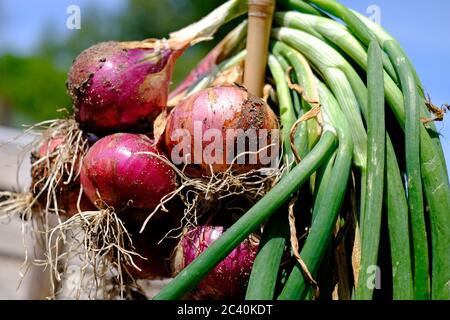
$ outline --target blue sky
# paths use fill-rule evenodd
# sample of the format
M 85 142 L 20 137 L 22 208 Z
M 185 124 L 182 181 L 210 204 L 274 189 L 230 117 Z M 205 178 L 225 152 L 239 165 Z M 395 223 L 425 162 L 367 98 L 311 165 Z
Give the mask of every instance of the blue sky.
M 450 104 L 450 1 L 434 0 L 423 1 L 415 0 L 340 0 L 344 4 L 366 15 L 369 5 L 377 5 L 380 9 L 382 26 L 399 41 L 413 62 L 426 90 L 431 96 L 433 103 L 439 106 L 445 103 Z M 447 161 L 447 166 L 450 172 L 450 112 L 444 121 L 436 123 L 438 130 L 442 135 L 441 139 Z
M 364 14 L 370 5 L 377 5 L 381 11 L 381 23 L 394 37 L 398 39 L 414 63 L 426 89 L 430 94 L 435 104 L 450 103 L 450 1 L 434 0 L 425 1 L 413 0 L 340 0 L 346 5 Z M 83 10 L 88 10 L 89 4 L 94 0 L 0 0 L 0 53 L 5 50 L 21 53 L 27 53 L 35 47 L 42 33 L 42 28 L 50 21 L 61 28 L 57 30 L 62 37 L 73 31 L 66 29 L 67 7 L 74 4 L 80 6 L 83 18 Z M 450 120 L 446 119 L 443 123 L 437 123 L 437 127 L 443 136 L 442 142 L 450 170 Z M 107 11 L 113 11 L 120 10 L 125 4 L 127 0 L 95 0 Z
M 55 31 L 62 36 L 68 35 L 71 32 L 78 32 L 75 30 L 68 30 L 66 27 L 66 20 L 69 15 L 65 12 L 70 5 L 76 5 L 80 7 L 81 13 L 81 19 L 83 19 L 83 15 L 92 3 L 98 4 L 103 10 L 113 12 L 119 10 L 126 4 L 126 0 L 33 0 L 0 0 L 0 52 L 7 49 L 21 53 L 25 53 L 36 46 L 41 36 L 43 27 L 50 22 L 57 27 Z

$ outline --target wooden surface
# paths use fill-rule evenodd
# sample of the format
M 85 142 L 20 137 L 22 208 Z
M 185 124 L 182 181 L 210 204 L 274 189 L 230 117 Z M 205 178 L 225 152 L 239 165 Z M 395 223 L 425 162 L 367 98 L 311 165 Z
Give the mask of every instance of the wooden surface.
M 31 239 L 27 237 L 23 238 L 22 233 L 22 222 L 18 219 L 13 219 L 7 223 L 4 222 L 0 224 L 0 299 L 16 300 L 17 299 L 44 299 L 48 294 L 48 284 L 46 280 L 48 277 L 42 268 L 30 265 L 29 263 L 25 263 L 25 248 L 24 243 L 26 243 L 28 248 L 32 248 Z M 29 252 L 29 257 L 33 257 L 33 252 Z M 28 262 L 32 261 L 29 258 Z
M 36 137 L 30 134 L 24 135 L 22 131 L 0 126 L 0 190 L 24 190 L 30 183 L 30 160 L 29 145 L 34 139 Z
M 22 232 L 22 222 L 18 216 L 7 220 L 0 220 L 0 299 L 41 299 L 45 298 L 48 288 L 47 284 L 44 280 L 43 269 L 25 264 L 25 244 L 32 249 L 32 240 L 27 236 L 23 237 Z M 0 126 L 0 191 L 22 191 L 26 190 L 30 182 L 29 145 L 35 137 L 29 134 L 25 135 L 21 131 Z M 33 258 L 34 250 L 29 250 L 28 256 Z M 21 276 L 21 272 L 26 274 L 25 278 Z

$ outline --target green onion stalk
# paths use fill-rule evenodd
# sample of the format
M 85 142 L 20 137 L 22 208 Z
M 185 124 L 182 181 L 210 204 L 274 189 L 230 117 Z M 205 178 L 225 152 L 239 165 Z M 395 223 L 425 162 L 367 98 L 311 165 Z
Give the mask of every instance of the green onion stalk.
M 341 50 L 356 62 L 361 67 L 365 69 L 367 68 L 367 50 L 358 40 L 355 36 L 353 36 L 347 27 L 329 18 L 302 13 L 294 11 L 289 11 L 287 12 L 277 12 L 274 16 L 274 22 L 278 25 L 300 30 L 308 33 L 320 39 L 330 45 L 333 45 Z M 383 52 L 382 55 L 384 68 L 392 79 L 397 83 L 398 81 L 396 73 L 394 68 L 386 53 Z
M 286 208 L 282 208 L 273 218 L 269 220 L 264 229 L 260 250 L 255 260 L 250 277 L 247 289 L 246 296 L 246 300 L 254 300 L 273 299 L 281 261 L 285 249 L 288 232 L 288 227 L 287 212 Z M 291 98 L 290 91 L 286 78 L 285 70 L 287 66 L 287 62 L 280 56 L 278 60 L 274 55 L 269 55 L 268 60 L 268 64 L 275 82 L 279 106 L 280 117 L 282 128 L 282 138 L 285 163 L 288 172 L 294 160 L 290 142 L 290 129 L 293 125 L 296 119 L 293 102 Z
M 450 299 L 448 284 L 450 277 L 450 260 L 448 256 L 450 249 L 450 204 L 450 189 L 447 171 L 443 154 L 438 135 L 431 136 L 424 126 L 420 124 L 420 151 L 421 173 L 426 202 L 429 208 L 431 231 L 431 264 L 432 268 L 431 275 L 431 298 L 436 299 Z M 417 73 L 412 66 L 412 64 L 397 41 L 373 23 L 333 0 L 307 0 L 307 2 L 317 5 L 321 9 L 343 20 L 357 37 L 366 44 L 376 36 L 382 48 L 386 51 L 393 62 L 404 61 L 409 65 L 409 73 L 413 74 L 420 99 L 421 111 L 424 115 L 423 89 L 418 78 Z M 388 101 L 402 127 L 405 129 L 405 102 L 402 96 L 396 96 L 394 100 Z M 431 131 L 435 131 L 432 124 Z M 386 92 L 387 97 L 390 92 Z
M 288 235 L 286 209 L 283 205 L 314 175 L 312 187 L 315 196 L 310 230 L 300 254 L 311 274 L 314 278 L 330 242 L 346 191 L 352 164 L 361 172 L 360 192 L 361 268 L 354 295 L 355 299 L 371 299 L 374 293 L 367 285 L 367 268 L 377 263 L 380 239 L 382 212 L 386 212 L 392 265 L 393 299 L 450 299 L 448 284 L 450 277 L 450 191 L 443 153 L 434 124 L 422 125 L 419 117 L 427 117 L 423 88 L 411 62 L 395 39 L 373 22 L 333 0 L 278 0 L 285 12 L 274 13 L 274 21 L 279 27 L 273 29 L 269 69 L 275 81 L 283 128 L 284 156 L 289 169 L 275 187 L 271 190 L 193 262 L 188 266 L 157 295 L 156 299 L 180 299 L 191 290 L 223 259 L 241 242 L 268 219 L 247 291 L 246 299 L 271 299 L 275 297 L 280 264 Z M 297 119 L 311 108 L 311 99 L 320 101 L 324 126 L 321 134 L 319 123 L 314 120 L 300 125 L 295 140 L 303 159 L 295 166 L 290 145 L 289 130 Z M 407 182 L 403 177 L 389 131 L 385 126 L 385 101 L 390 108 L 404 132 L 406 168 Z M 278 299 L 297 299 L 310 297 L 311 289 L 298 262 L 291 271 Z M 303 90 L 302 94 L 290 91 L 287 81 L 287 70 L 291 65 L 294 70 L 292 78 Z M 219 68 L 223 70 L 243 60 L 245 51 L 223 62 Z M 216 74 L 212 74 L 189 89 L 192 93 L 210 84 Z M 431 245 L 428 249 L 425 218 L 425 213 L 429 213 Z M 367 84 L 362 80 L 360 70 L 367 73 Z M 345 25 L 333 20 L 332 16 L 339 18 Z
M 352 160 L 353 146 L 351 131 L 347 121 L 339 108 L 338 103 L 326 86 L 319 82 L 319 95 L 325 123 L 332 123 L 337 130 L 339 144 L 331 178 L 326 193 L 319 203 L 315 202 L 313 216 L 315 217 L 313 221 L 307 238 L 300 254 L 310 273 L 314 277 L 327 248 L 341 208 L 346 191 L 350 173 Z M 309 285 L 299 264 L 296 264 L 291 272 L 287 281 L 278 299 L 287 300 L 305 298 L 309 290 Z
M 382 55 L 378 42 L 372 41 L 369 46 L 367 80 L 369 97 L 368 95 L 369 118 L 367 122 L 368 142 L 367 173 L 365 201 L 364 216 L 365 229 L 370 228 L 370 232 L 365 231 L 362 235 L 362 249 L 361 269 L 355 294 L 356 298 L 365 300 L 372 299 L 374 285 L 368 285 L 369 272 L 365 272 L 372 266 L 377 264 L 378 252 L 382 214 L 384 182 L 386 133 L 385 128 L 385 106 Z
M 286 56 L 295 71 L 297 81 L 302 91 L 303 97 L 303 103 L 307 112 L 312 109 L 314 104 L 320 106 L 320 102 L 318 90 L 315 78 L 305 57 L 301 54 L 283 43 L 275 40 L 272 44 L 272 52 Z M 328 187 L 329 179 L 331 176 L 331 169 L 334 163 L 334 156 L 328 162 L 327 166 L 330 170 L 319 170 L 319 180 L 316 180 L 314 184 L 314 189 L 317 195 L 314 203 L 320 203 L 323 195 L 325 195 L 328 191 Z M 309 136 L 310 144 L 314 144 L 316 140 L 320 137 L 320 129 L 319 124 L 315 118 L 308 122 Z M 330 264 L 323 266 L 324 272 L 331 274 Z M 330 249 L 331 241 L 331 237 L 326 244 L 327 252 L 331 253 Z M 312 217 L 312 222 L 314 222 L 318 211 L 314 210 Z M 321 288 L 322 294 L 323 297 L 323 288 Z
M 360 94 L 365 86 L 360 77 L 347 61 L 335 50 L 319 39 L 302 31 L 284 27 L 272 29 L 272 37 L 288 45 L 302 54 L 309 60 L 318 73 L 322 76 L 333 93 L 352 128 L 352 134 L 354 145 L 353 154 L 353 163 L 359 170 L 361 174 L 361 187 L 360 222 L 363 227 L 364 218 L 362 208 L 364 208 L 365 192 L 365 185 L 367 170 L 367 134 L 362 119 L 360 102 L 361 98 Z M 358 90 L 353 89 L 357 86 Z
M 409 252 L 409 248 L 406 246 L 406 251 L 398 250 L 393 250 L 397 254 L 393 260 L 393 271 L 395 279 L 403 279 L 398 281 L 394 280 L 395 288 L 394 292 L 405 292 L 406 299 L 408 297 L 409 287 L 410 281 L 405 280 L 404 278 L 409 279 L 411 273 L 409 265 L 410 258 L 405 259 L 406 255 L 403 252 Z M 367 89 L 362 82 L 362 80 L 355 77 L 355 71 L 350 70 L 351 66 L 345 62 L 341 59 L 334 59 L 334 63 L 337 61 L 349 77 L 352 77 L 353 89 L 346 88 L 349 90 L 358 91 L 354 93 L 353 97 L 358 98 L 358 102 L 365 119 L 368 120 L 367 95 Z M 388 215 L 392 217 L 394 213 L 401 216 L 394 220 L 402 221 L 404 223 L 396 227 L 398 228 L 391 229 L 393 234 L 392 239 L 397 238 L 400 234 L 402 239 L 408 239 L 407 233 L 408 231 L 408 224 L 403 217 L 404 211 L 393 212 L 397 209 L 391 207 L 392 212 Z M 316 46 L 315 50 L 304 51 L 313 56 L 315 51 L 317 54 L 316 61 L 320 60 L 323 62 L 325 58 L 319 53 L 324 52 L 324 48 L 325 44 L 322 43 L 322 46 Z M 391 159 L 395 159 L 394 149 L 389 138 L 388 140 L 387 151 Z M 396 88 L 395 84 L 387 73 L 384 73 L 384 78 L 388 80 L 388 85 L 384 87 L 390 89 Z M 401 185 L 401 175 L 389 175 L 389 184 L 392 185 L 393 181 L 400 182 Z M 300 38 L 300 36 L 295 37 L 295 40 L 291 40 L 290 43 L 295 46 L 299 42 L 304 42 L 306 41 L 303 33 Z M 323 70 L 327 67 L 319 64 L 315 66 L 319 73 L 323 74 L 327 73 Z M 365 194 L 364 190 L 361 194 L 362 200 L 361 209 L 365 208 L 364 202 Z M 291 35 L 296 33 L 284 27 L 285 33 L 291 32 Z M 305 43 L 303 47 L 297 45 L 297 48 L 304 49 L 308 49 Z M 359 221 L 363 225 L 361 229 L 364 229 L 364 218 Z M 401 91 L 397 88 L 397 94 L 401 94 Z M 371 230 L 371 225 L 367 223 L 369 230 Z M 362 142 L 367 145 L 367 140 Z M 398 272 L 398 270 L 405 271 L 402 273 Z M 399 245 L 393 244 L 393 248 Z M 291 38 L 286 35 L 285 39 Z M 363 180 L 364 185 L 366 180 L 364 178 Z M 338 90 L 336 94 L 340 95 Z M 276 35 L 280 36 L 281 32 Z M 367 54 L 363 56 L 367 58 Z M 333 63 L 328 67 L 332 67 Z M 377 228 L 377 226 L 373 226 L 373 228 Z M 403 281 L 404 285 L 400 285 Z M 352 96 L 347 95 L 347 98 Z M 313 42 L 307 41 L 311 44 Z M 346 95 L 340 94 L 344 97 Z M 403 243 L 410 243 L 408 241 Z M 282 30 L 282 28 L 277 30 Z M 395 201 L 400 202 L 400 200 Z
M 403 104 L 403 99 L 402 94 L 400 90 L 392 79 L 390 78 L 389 74 L 385 73 L 385 89 L 388 101 L 393 108 L 394 112 L 400 120 L 404 119 L 405 115 Z M 356 92 L 356 88 L 359 90 L 355 94 L 359 99 L 364 109 L 364 102 L 366 93 L 364 93 L 365 89 L 358 81 L 353 81 L 353 86 Z M 443 248 L 448 247 L 448 241 L 442 241 L 440 246 L 441 248 L 439 256 L 446 257 Z M 388 146 L 388 152 L 391 159 L 395 158 L 394 151 L 392 146 Z M 395 272 L 398 270 L 398 266 L 393 265 L 394 277 L 398 278 L 399 272 Z M 446 200 L 448 202 L 448 196 L 445 200 L 443 196 L 442 197 L 444 200 L 440 210 L 442 212 L 442 207 L 445 207 Z M 395 232 L 391 232 L 392 237 L 390 238 L 395 238 L 394 233 Z M 441 214 L 440 216 L 440 221 L 444 221 Z M 405 222 L 403 218 L 399 218 L 398 220 Z M 404 284 L 409 284 L 409 281 L 405 281 Z M 406 290 L 406 297 L 408 294 L 409 290 Z M 404 274 L 408 276 L 409 272 L 406 272 Z M 399 249 L 394 252 L 400 253 Z M 366 66 L 363 64 L 359 64 L 363 67 Z M 445 182 L 441 182 L 443 183 L 445 189 Z M 440 235 L 435 235 L 435 238 L 439 236 Z M 404 125 L 404 121 L 400 123 Z M 409 269 L 406 265 L 405 269 Z M 390 139 L 388 144 L 391 144 Z M 395 179 L 398 179 L 396 175 Z M 443 195 L 446 192 L 442 192 Z M 393 181 L 394 177 L 391 178 Z M 363 204 L 361 207 L 364 208 Z M 400 282 L 395 282 L 398 284 Z M 423 150 L 420 151 L 423 153 Z M 392 214 L 389 215 L 392 217 Z M 365 118 L 367 119 L 367 115 Z
M 420 156 L 420 129 L 419 106 L 419 99 L 416 88 L 414 76 L 405 60 L 396 60 L 395 65 L 400 76 L 404 97 L 406 111 L 405 130 L 405 134 L 407 138 L 405 142 L 406 148 L 406 169 L 408 177 L 407 185 L 408 191 L 408 198 L 413 240 L 414 258 L 414 280 L 415 294 L 417 299 L 429 299 L 429 263 L 426 230 L 424 212 L 424 204 L 421 175 Z M 393 56 L 398 54 L 397 48 L 390 43 L 386 47 L 389 54 Z

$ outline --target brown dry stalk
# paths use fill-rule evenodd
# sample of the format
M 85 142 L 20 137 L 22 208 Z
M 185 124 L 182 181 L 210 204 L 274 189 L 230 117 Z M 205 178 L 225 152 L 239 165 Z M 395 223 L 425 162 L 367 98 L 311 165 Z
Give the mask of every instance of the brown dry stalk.
M 168 110 L 164 110 L 155 120 L 153 123 L 153 139 L 154 141 L 158 141 L 163 134 L 166 126 L 168 114 Z
M 432 103 L 432 102 L 430 97 L 429 94 L 425 102 L 426 106 L 430 113 L 432 113 L 435 117 L 421 118 L 421 122 L 425 124 L 436 121 L 443 121 L 444 119 L 445 113 L 450 110 L 450 105 L 446 104 L 444 104 L 440 107 L 438 107 Z
M 267 102 L 269 98 L 271 95 L 271 91 L 273 91 L 273 87 L 269 84 L 265 84 L 263 88 L 263 95 L 262 99 Z
M 313 106 L 310 110 L 297 120 L 293 125 L 290 130 L 290 140 L 291 148 L 296 159 L 297 163 L 301 162 L 301 158 L 295 145 L 295 134 L 297 130 L 299 125 L 304 122 L 316 118 L 319 125 L 322 126 L 321 113 L 321 106 L 320 101 L 311 99 L 306 96 L 304 88 L 298 84 L 292 83 L 290 75 L 293 70 L 293 67 L 289 67 L 286 71 L 286 78 L 289 89 L 296 91 L 302 98 L 305 101 Z
M 247 55 L 245 64 L 244 83 L 249 92 L 258 97 L 261 97 L 264 84 L 266 66 L 267 64 L 269 41 L 273 15 L 275 4 L 275 0 L 249 0 L 248 21 L 248 28 L 246 45 L 247 51 Z
M 301 257 L 299 253 L 299 247 L 295 222 L 294 210 L 293 209 L 295 204 L 297 200 L 297 196 L 290 201 L 289 206 L 289 211 L 288 209 L 289 214 L 290 236 L 290 240 L 293 254 L 299 264 L 304 275 L 306 279 L 313 289 L 314 291 L 314 299 L 318 299 L 320 291 L 317 283 L 310 272 L 306 264 Z
M 211 82 L 210 86 L 218 86 L 235 83 L 238 84 L 242 85 L 243 81 L 244 64 L 243 60 L 236 65 L 222 71 L 219 71 L 215 78 Z
M 353 224 L 354 229 L 354 233 L 352 236 L 354 240 L 352 250 L 351 260 L 353 273 L 354 285 L 355 289 L 357 287 L 357 283 L 361 266 L 361 236 L 359 227 L 357 223 L 356 224 L 357 219 L 357 215 L 356 192 L 356 185 L 355 176 L 353 172 L 351 178 L 351 189 L 350 187 L 351 195 L 351 203 L 353 219 L 354 225 Z
M 299 163 L 301 162 L 301 158 L 295 145 L 295 134 L 299 125 L 303 122 L 317 117 L 320 113 L 320 105 L 318 105 L 309 110 L 309 111 L 300 117 L 293 125 L 290 130 L 290 140 L 291 148 L 296 159 L 296 162 Z
M 312 99 L 306 96 L 304 88 L 298 84 L 292 83 L 290 75 L 294 69 L 291 65 L 286 71 L 286 78 L 288 86 L 290 89 L 296 91 L 301 96 L 303 100 L 312 105 L 320 107 L 320 101 Z
M 351 281 L 349 277 L 349 267 L 347 261 L 346 237 L 355 226 L 356 222 L 355 220 L 356 218 L 352 209 L 350 209 L 347 215 L 344 226 L 341 226 L 339 220 L 336 222 L 336 226 L 334 234 L 335 238 L 334 243 L 335 252 L 334 250 L 335 259 L 337 270 L 337 291 L 339 299 L 350 300 L 352 292 Z

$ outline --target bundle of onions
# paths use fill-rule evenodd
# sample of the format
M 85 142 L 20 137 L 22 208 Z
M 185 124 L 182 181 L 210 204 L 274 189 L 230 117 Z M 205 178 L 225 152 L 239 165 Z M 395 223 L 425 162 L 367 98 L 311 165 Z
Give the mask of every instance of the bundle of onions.
M 58 210 L 71 217 L 46 234 L 65 240 L 65 231 L 81 227 L 84 238 L 81 244 L 86 262 L 102 272 L 96 275 L 95 283 L 109 270 L 119 278 L 152 279 L 176 276 L 155 298 L 239 299 L 299 299 L 330 295 L 337 283 L 328 276 L 336 269 L 339 275 L 337 293 L 341 298 L 372 299 L 375 291 L 367 285 L 370 274 L 363 271 L 388 257 L 393 269 L 382 267 L 392 286 L 388 291 L 396 299 L 448 298 L 450 193 L 445 163 L 436 129 L 430 121 L 443 119 L 431 102 L 426 102 L 418 76 L 399 44 L 378 25 L 333 0 L 278 0 L 277 5 L 288 11 L 274 14 L 275 29 L 271 27 L 274 0 L 230 0 L 199 22 L 170 35 L 170 39 L 133 42 L 104 42 L 85 50 L 75 61 L 69 73 L 68 88 L 74 104 L 74 118 L 51 129 L 34 153 L 32 192 L 22 203 L 35 203 L 47 212 Z M 211 37 L 219 26 L 249 10 L 249 22 L 244 22 L 219 43 L 172 93 L 168 92 L 174 64 L 188 46 Z M 300 242 L 295 221 L 298 212 L 307 213 L 305 239 Z M 235 206 L 240 207 L 230 217 L 234 224 L 217 222 L 211 208 L 220 213 Z M 0 206 L 17 210 L 19 203 L 11 197 Z M 261 99 L 251 94 L 261 95 L 264 84 L 276 87 Z M 436 117 L 420 119 L 427 107 L 436 111 Z M 282 129 L 283 157 L 279 157 L 278 130 Z M 290 263 L 282 263 L 290 239 Z M 183 230 L 178 242 L 170 237 L 173 230 Z M 62 255 L 48 251 L 50 264 Z M 268 104 L 278 105 L 279 120 Z M 386 122 L 386 107 L 394 117 Z M 379 244 L 389 241 L 389 253 Z M 255 233 L 262 231 L 261 243 Z M 381 223 L 384 212 L 388 223 Z M 245 32 L 247 49 L 243 50 Z M 166 268 L 170 259 L 172 270 Z

